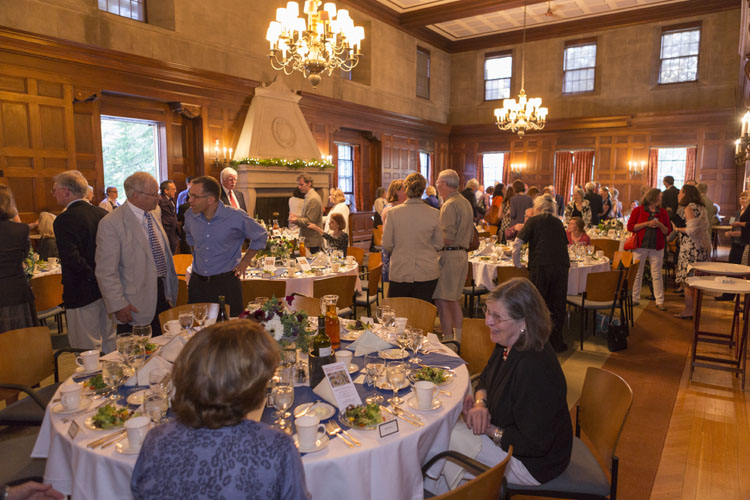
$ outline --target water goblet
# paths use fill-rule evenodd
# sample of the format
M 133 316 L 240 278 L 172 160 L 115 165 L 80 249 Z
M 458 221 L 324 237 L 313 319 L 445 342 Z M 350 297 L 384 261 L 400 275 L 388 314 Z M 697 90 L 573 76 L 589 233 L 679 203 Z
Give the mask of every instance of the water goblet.
M 184 332 L 188 333 L 188 330 L 192 327 L 194 316 L 192 311 L 184 311 L 179 313 L 178 318 L 179 318 L 179 322 Z
M 288 433 L 288 422 L 286 419 L 286 411 L 293 405 L 294 399 L 294 389 L 293 385 L 279 381 L 272 389 L 272 395 L 274 407 L 277 411 L 277 418 L 274 422 L 278 428 Z
M 158 424 L 162 423 L 167 412 L 169 404 L 167 395 L 164 392 L 148 390 L 144 396 L 144 410 L 154 423 Z
M 384 311 L 383 315 L 382 322 L 386 329 L 386 336 L 389 337 L 392 335 L 392 328 L 395 327 L 396 318 L 395 311 L 390 308 L 388 310 Z
M 423 330 L 419 328 L 409 328 L 408 330 L 410 341 L 410 346 L 413 352 L 413 355 L 411 359 L 411 363 L 421 363 L 422 360 L 418 357 L 418 351 L 422 348 L 425 338 L 423 334 Z
M 387 380 L 393 391 L 393 397 L 388 399 L 388 402 L 392 405 L 400 405 L 405 401 L 398 396 L 398 391 L 401 387 L 406 377 L 406 364 L 401 362 L 392 362 L 387 365 L 386 370 L 386 374 Z
M 367 378 L 366 379 L 368 387 L 373 387 L 383 375 L 385 371 L 385 360 L 379 356 L 377 352 L 366 355 L 364 361 Z M 383 397 L 375 391 L 364 399 L 369 404 L 376 403 L 382 403 Z
M 159 392 L 167 394 L 170 377 L 170 370 L 163 368 L 157 368 L 150 371 L 149 376 L 149 387 L 152 392 Z
M 103 380 L 110 388 L 109 399 L 115 402 L 118 398 L 117 391 L 124 377 L 123 364 L 122 362 L 110 360 L 102 360 L 102 376 Z
M 195 320 L 202 329 L 207 316 L 207 304 L 194 304 L 192 310 L 193 308 L 193 315 Z
M 395 333 L 395 339 L 401 350 L 401 358 L 404 358 L 406 355 L 406 350 L 411 344 L 411 337 L 409 332 L 406 327 L 403 331 Z

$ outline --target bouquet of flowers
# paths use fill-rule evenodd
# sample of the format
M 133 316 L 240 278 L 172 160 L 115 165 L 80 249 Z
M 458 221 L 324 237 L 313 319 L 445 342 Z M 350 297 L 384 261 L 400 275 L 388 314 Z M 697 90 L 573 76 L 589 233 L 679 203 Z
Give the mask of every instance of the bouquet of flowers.
M 293 301 L 293 296 L 287 296 L 283 301 L 273 297 L 268 300 L 257 310 L 244 310 L 238 317 L 253 320 L 263 325 L 266 330 L 279 344 L 283 348 L 289 346 L 293 343 L 304 352 L 308 350 L 309 335 L 306 329 L 307 323 L 307 315 L 304 311 L 294 312 L 289 308 Z
M 608 219 L 608 220 L 601 222 L 598 227 L 600 231 L 604 231 L 605 232 L 612 229 L 615 230 L 623 230 L 623 224 L 621 220 L 617 219 Z
M 284 259 L 289 258 L 293 251 L 294 245 L 292 241 L 284 238 L 276 237 L 268 237 L 265 248 L 257 253 L 257 258 L 268 257 L 274 257 Z

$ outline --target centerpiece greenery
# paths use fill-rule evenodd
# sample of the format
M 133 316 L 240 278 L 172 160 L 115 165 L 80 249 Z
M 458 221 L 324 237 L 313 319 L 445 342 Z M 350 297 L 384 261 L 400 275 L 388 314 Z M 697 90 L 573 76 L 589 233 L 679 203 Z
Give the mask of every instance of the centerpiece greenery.
M 623 230 L 623 222 L 618 219 L 609 219 L 602 222 L 598 225 L 599 231 L 607 231 L 611 229 L 616 230 Z
M 307 330 L 307 315 L 304 311 L 295 312 L 290 309 L 294 296 L 288 296 L 281 300 L 274 296 L 268 300 L 258 309 L 253 311 L 245 309 L 238 317 L 253 320 L 263 325 L 266 330 L 279 344 L 283 348 L 288 348 L 294 344 L 305 353 L 308 349 L 309 343 L 309 334 Z
M 299 159 L 293 160 L 287 160 L 280 158 L 261 159 L 259 158 L 245 158 L 240 160 L 236 160 L 231 162 L 233 166 L 241 165 L 264 166 L 273 167 L 277 166 L 284 167 L 295 170 L 316 168 L 322 170 L 331 169 L 335 168 L 332 162 L 321 160 L 309 160 L 307 161 Z
M 257 253 L 257 258 L 268 257 L 272 257 L 286 259 L 293 253 L 294 247 L 294 241 L 281 237 L 268 237 L 265 248 Z

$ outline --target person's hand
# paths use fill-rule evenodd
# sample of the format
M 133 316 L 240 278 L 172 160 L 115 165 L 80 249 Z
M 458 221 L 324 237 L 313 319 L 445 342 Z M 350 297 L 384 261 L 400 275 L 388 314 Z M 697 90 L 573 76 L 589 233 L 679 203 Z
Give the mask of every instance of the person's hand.
M 731 223 L 732 228 L 733 227 L 742 227 L 746 224 L 743 222 L 739 221 L 735 221 Z
M 20 485 L 11 487 L 8 490 L 8 500 L 41 500 L 50 499 L 61 500 L 65 498 L 63 494 L 53 488 L 48 484 L 42 484 L 34 481 L 30 481 Z
M 316 231 L 322 233 L 323 231 L 320 227 L 313 223 L 311 223 L 306 227 L 309 229 L 315 230 Z
M 296 222 L 297 218 L 298 218 L 296 214 L 290 213 L 289 216 L 289 220 L 292 222 Z
M 127 306 L 115 312 L 115 316 L 120 323 L 131 323 L 133 319 L 132 316 L 132 312 L 139 312 L 137 308 L 129 304 Z
M 485 407 L 483 403 L 477 404 L 472 404 L 472 406 L 465 415 L 465 420 L 467 427 L 473 431 L 475 435 L 481 435 L 486 433 L 490 425 L 490 415 L 489 410 Z
M 474 403 L 474 399 L 472 394 L 468 393 L 465 397 L 463 403 L 463 407 L 462 412 L 465 418 L 468 414 L 469 410 L 473 407 Z

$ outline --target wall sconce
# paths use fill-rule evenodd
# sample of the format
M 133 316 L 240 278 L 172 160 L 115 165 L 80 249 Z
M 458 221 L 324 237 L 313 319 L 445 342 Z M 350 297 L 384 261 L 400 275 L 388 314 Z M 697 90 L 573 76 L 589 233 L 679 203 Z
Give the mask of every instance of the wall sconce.
M 630 161 L 632 162 L 628 162 L 629 172 L 631 174 L 639 174 L 645 169 L 646 163 L 645 161 L 638 162 Z
M 233 149 L 224 147 L 220 158 L 220 144 L 219 139 L 216 139 L 214 151 L 215 153 L 214 166 L 218 168 L 219 167 L 227 166 L 232 159 Z
M 750 112 L 747 112 L 742 119 L 742 125 L 740 137 L 735 142 L 735 162 L 738 167 L 750 160 Z
M 511 173 L 518 175 L 520 175 L 523 171 L 524 170 L 526 165 L 523 163 L 514 163 L 510 165 Z

